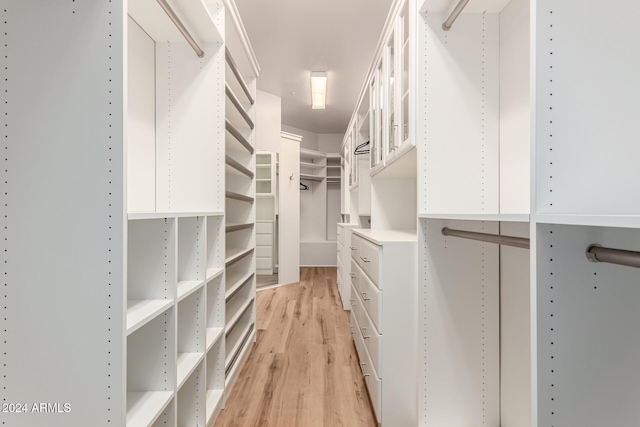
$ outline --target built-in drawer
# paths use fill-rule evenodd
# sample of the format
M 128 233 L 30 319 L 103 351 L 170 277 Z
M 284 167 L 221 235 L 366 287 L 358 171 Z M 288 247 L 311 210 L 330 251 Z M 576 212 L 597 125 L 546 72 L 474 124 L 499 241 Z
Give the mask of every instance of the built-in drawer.
M 381 334 L 383 333 L 382 328 L 382 304 L 383 302 L 382 293 L 372 282 L 366 274 L 361 274 L 358 281 L 358 286 L 357 288 L 360 294 L 364 308 L 366 309 L 377 331 Z
M 381 384 L 382 380 L 377 377 L 373 371 L 365 366 L 363 369 L 365 378 L 365 380 L 374 409 L 378 423 L 381 423 Z
M 273 247 L 269 245 L 270 246 L 256 246 L 256 256 L 264 258 L 273 256 Z
M 272 246 L 273 242 L 273 236 L 271 235 L 262 235 L 258 234 L 257 236 L 256 234 L 256 245 L 259 246 Z
M 256 225 L 256 233 L 259 234 L 272 234 L 273 232 L 273 223 L 271 222 L 257 222 Z
M 344 245 L 344 240 L 345 230 L 343 227 L 339 226 L 337 228 L 337 241 L 342 245 Z
M 365 342 L 366 341 L 361 334 L 356 331 L 352 334 L 354 339 L 354 343 L 358 354 L 360 367 L 363 376 L 369 392 L 376 416 L 379 422 L 381 421 L 381 415 L 380 411 L 381 405 L 381 381 L 378 375 Z M 352 327 L 359 327 L 357 317 L 354 317 L 354 319 Z
M 350 316 L 350 327 L 357 353 L 358 353 L 360 367 L 372 401 L 378 422 L 381 422 L 381 379 L 379 378 L 374 366 L 365 342 L 366 341 L 362 336 L 355 311 L 352 309 Z
M 378 288 L 382 290 L 382 285 L 379 280 L 380 276 L 380 272 L 382 249 L 380 246 L 376 245 L 369 241 L 363 239 L 360 243 L 359 250 L 360 265 L 364 271 Z M 400 265 L 398 268 L 402 268 Z
M 382 339 L 383 339 L 382 335 L 378 333 L 369 316 L 363 304 L 363 301 L 360 295 L 352 295 L 351 298 L 353 302 L 353 311 L 360 327 L 360 331 L 376 368 L 379 377 L 382 377 L 381 367 Z M 355 288 L 352 287 L 353 293 Z

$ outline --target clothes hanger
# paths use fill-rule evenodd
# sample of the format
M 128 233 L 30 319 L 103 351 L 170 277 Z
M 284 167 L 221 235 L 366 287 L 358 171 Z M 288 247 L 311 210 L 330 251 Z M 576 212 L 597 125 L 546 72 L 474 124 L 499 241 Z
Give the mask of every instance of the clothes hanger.
M 300 183 L 300 190 L 309 190 L 309 187 L 301 182 Z
M 359 145 L 358 145 L 354 151 L 354 155 L 360 155 L 369 154 L 370 152 L 370 150 L 369 149 L 365 150 L 362 149 L 370 144 L 370 141 L 367 141 L 363 143 Z

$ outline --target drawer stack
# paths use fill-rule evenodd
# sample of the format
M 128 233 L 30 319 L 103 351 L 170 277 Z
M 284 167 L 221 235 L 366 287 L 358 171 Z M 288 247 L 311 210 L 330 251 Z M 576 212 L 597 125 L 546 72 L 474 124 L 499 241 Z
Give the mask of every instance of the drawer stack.
M 415 233 L 398 231 L 353 229 L 351 235 L 349 269 L 350 304 L 351 308 L 350 325 L 361 368 L 378 422 L 390 426 L 417 426 L 416 400 L 417 396 L 417 355 L 416 332 L 417 328 L 416 239 Z
M 336 279 L 338 288 L 342 301 L 344 310 L 350 310 L 351 308 L 350 300 L 351 290 L 351 235 L 351 230 L 358 225 L 355 224 L 343 223 L 337 223 L 337 275 Z

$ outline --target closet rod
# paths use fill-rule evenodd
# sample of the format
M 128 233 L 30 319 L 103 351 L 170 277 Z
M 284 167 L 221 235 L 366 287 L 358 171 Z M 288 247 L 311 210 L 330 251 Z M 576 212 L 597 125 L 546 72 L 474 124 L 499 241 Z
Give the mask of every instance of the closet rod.
M 597 245 L 592 245 L 587 248 L 586 256 L 591 262 L 602 262 L 638 268 L 640 268 L 640 252 L 625 250 L 608 248 Z
M 162 7 L 165 12 L 186 40 L 196 53 L 198 57 L 202 58 L 205 53 L 198 45 L 169 4 L 168 4 L 166 0 L 157 0 L 158 4 Z
M 242 89 L 252 105 L 255 103 L 255 100 L 251 93 L 251 92 L 243 78 L 232 56 L 231 55 L 229 50 L 225 46 L 225 55 L 226 61 L 230 68 L 240 85 Z
M 466 6 L 469 1 L 470 0 L 460 0 L 446 21 L 443 23 L 442 27 L 444 31 L 449 31 L 451 27 L 460 14 Z
M 442 230 L 442 234 L 446 236 L 451 236 L 486 242 L 528 249 L 530 248 L 530 240 L 527 238 L 523 238 L 508 236 L 474 232 L 461 230 L 451 229 L 445 226 Z

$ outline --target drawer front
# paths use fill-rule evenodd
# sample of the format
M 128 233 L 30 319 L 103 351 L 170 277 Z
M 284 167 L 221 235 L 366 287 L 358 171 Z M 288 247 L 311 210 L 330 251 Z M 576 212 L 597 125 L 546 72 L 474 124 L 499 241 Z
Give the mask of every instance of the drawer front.
M 360 290 L 359 289 L 359 268 L 355 261 L 356 260 L 351 259 L 351 270 L 349 273 L 350 281 L 353 285 L 354 286 L 356 291 Z
M 256 225 L 256 233 L 259 234 L 272 234 L 273 232 L 273 223 L 269 222 L 257 222 Z
M 380 289 L 382 289 L 382 285 L 379 280 L 380 276 L 380 271 L 382 251 L 381 247 L 363 239 L 359 247 L 361 265 L 364 271 L 370 278 L 375 285 Z
M 381 334 L 383 333 L 382 329 L 382 304 L 383 302 L 382 293 L 371 281 L 364 273 L 358 280 L 359 285 L 358 290 L 361 296 L 362 302 L 368 313 L 377 331 Z
M 356 309 L 356 315 L 363 339 L 369 353 L 371 360 L 379 378 L 383 378 L 382 366 L 381 362 L 382 344 L 383 337 L 377 331 L 366 312 L 366 308 L 360 305 Z M 361 300 L 359 304 L 363 304 Z
M 378 423 L 382 423 L 381 414 L 381 395 L 382 397 L 381 388 L 381 379 L 377 378 L 374 372 L 368 371 L 365 366 L 365 382 L 367 386 L 374 409 Z
M 272 258 L 273 256 L 273 247 L 271 246 L 256 246 L 256 253 L 257 257 L 267 258 L 266 257 Z
M 337 228 L 337 240 L 339 244 L 344 245 L 344 237 L 345 231 L 343 227 L 339 226 Z
M 259 246 L 272 246 L 273 242 L 273 236 L 271 235 L 258 235 L 260 234 L 256 235 L 256 245 Z
M 350 246 L 349 248 L 351 251 L 351 257 L 358 262 L 360 261 L 360 244 L 362 240 L 360 237 L 352 233 L 351 238 Z
M 358 354 L 360 367 L 362 374 L 364 377 L 374 408 L 378 422 L 381 422 L 381 381 L 377 374 L 369 353 L 365 344 L 365 340 L 359 332 L 355 328 L 359 327 L 357 320 L 352 311 L 351 317 L 352 327 L 355 330 L 352 334 L 354 339 L 354 343 Z

